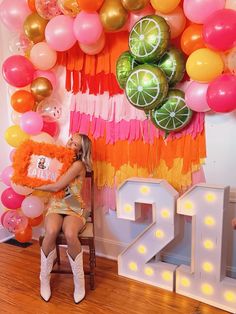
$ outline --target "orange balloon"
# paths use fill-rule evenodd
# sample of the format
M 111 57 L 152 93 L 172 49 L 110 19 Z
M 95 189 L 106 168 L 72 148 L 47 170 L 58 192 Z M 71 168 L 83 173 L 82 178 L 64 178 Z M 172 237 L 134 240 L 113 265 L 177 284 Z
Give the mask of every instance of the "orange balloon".
M 97 11 L 102 5 L 104 1 L 105 0 L 77 0 L 77 2 L 81 10 L 83 10 L 89 12 Z
M 29 224 L 23 231 L 16 233 L 15 234 L 15 238 L 18 242 L 22 242 L 22 243 L 30 241 L 32 238 L 32 228 Z
M 184 31 L 186 24 L 186 18 L 184 14 L 183 10 L 179 5 L 177 8 L 170 13 L 168 14 L 164 14 L 157 11 L 156 10 L 156 14 L 163 17 L 166 21 L 170 27 L 171 33 L 171 39 L 173 39 L 179 36 Z
M 24 113 L 33 109 L 35 104 L 35 100 L 34 97 L 31 92 L 24 90 L 17 90 L 11 97 L 11 104 L 14 110 L 20 113 Z
M 32 12 L 36 12 L 35 1 L 36 0 L 28 0 L 28 6 Z
M 40 225 L 43 220 L 43 214 L 39 216 L 34 218 L 28 218 L 29 225 L 32 227 L 34 227 Z
M 202 33 L 203 25 L 197 24 L 192 24 L 186 28 L 183 33 L 181 37 L 181 47 L 183 52 L 187 55 L 189 55 L 196 50 L 202 48 L 206 47 L 205 46 Z

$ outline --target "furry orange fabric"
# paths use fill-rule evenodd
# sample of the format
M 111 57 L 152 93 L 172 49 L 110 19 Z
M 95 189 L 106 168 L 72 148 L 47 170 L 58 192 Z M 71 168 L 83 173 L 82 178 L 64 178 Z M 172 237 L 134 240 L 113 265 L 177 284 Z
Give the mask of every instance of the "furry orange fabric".
M 22 144 L 18 147 L 14 155 L 13 162 L 14 173 L 12 179 L 13 182 L 20 185 L 27 186 L 32 188 L 41 186 L 41 185 L 55 182 L 55 181 L 48 179 L 33 177 L 29 176 L 28 170 L 32 162 L 32 155 L 40 156 L 44 156 L 52 159 L 56 158 L 55 159 L 62 164 L 61 169 L 60 167 L 58 178 L 67 171 L 72 164 L 75 158 L 75 152 L 71 149 L 67 148 L 53 144 L 35 142 L 31 140 L 27 140 Z

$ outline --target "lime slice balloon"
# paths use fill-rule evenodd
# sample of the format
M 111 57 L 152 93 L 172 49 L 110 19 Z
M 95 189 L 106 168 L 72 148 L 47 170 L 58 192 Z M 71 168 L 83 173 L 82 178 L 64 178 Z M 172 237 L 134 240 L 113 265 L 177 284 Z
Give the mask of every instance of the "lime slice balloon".
M 168 82 L 166 77 L 162 70 L 160 70 L 156 65 L 143 64 L 145 65 L 140 65 L 136 67 L 130 74 L 127 80 L 125 90 L 127 98 L 132 105 L 139 109 L 146 110 L 150 110 L 154 108 L 160 104 L 166 96 L 168 91 Z
M 138 64 L 130 53 L 129 51 L 126 51 L 122 53 L 118 59 L 116 65 L 116 77 L 120 87 L 123 89 L 125 88 L 125 85 L 128 77 L 130 73 L 134 68 L 134 67 L 138 65 Z
M 173 89 L 169 91 L 167 96 L 162 105 L 158 108 L 153 109 L 151 112 L 151 120 L 155 125 L 157 127 L 169 133 L 169 132 L 174 131 L 178 131 L 186 126 L 190 122 L 192 115 L 192 110 L 186 106 L 184 98 L 184 94 L 181 90 Z
M 170 37 L 170 30 L 169 26 L 163 17 L 155 15 L 151 15 L 144 17 L 137 22 L 136 22 L 131 31 L 129 37 L 129 45 L 131 53 L 137 61 L 143 63 L 148 62 L 152 62 L 157 61 L 166 50 L 168 46 Z
M 172 86 L 172 87 L 182 80 L 185 70 L 185 60 L 184 56 L 180 50 L 174 47 L 170 47 L 164 54 L 161 58 L 158 63 L 158 65 L 165 73 L 167 77 L 170 86 Z

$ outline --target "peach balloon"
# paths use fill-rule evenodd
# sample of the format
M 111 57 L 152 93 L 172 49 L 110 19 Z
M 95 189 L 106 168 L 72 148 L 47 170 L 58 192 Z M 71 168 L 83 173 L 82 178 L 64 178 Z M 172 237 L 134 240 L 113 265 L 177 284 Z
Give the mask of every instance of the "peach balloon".
M 33 64 L 37 69 L 44 70 L 48 70 L 52 68 L 55 64 L 57 60 L 57 55 L 56 51 L 49 47 L 49 45 L 45 42 L 39 42 L 33 46 L 30 52 L 30 59 Z
M 11 119 L 14 124 L 18 125 L 20 124 L 21 116 L 22 118 L 22 113 L 17 112 L 13 110 L 11 114 Z
M 41 142 L 53 144 L 55 143 L 55 140 L 48 134 L 44 132 L 39 133 L 41 134 L 35 135 L 30 137 L 30 139 L 36 142 L 42 143 Z
M 186 23 L 186 18 L 183 11 L 181 7 L 178 6 L 175 10 L 168 14 L 164 14 L 157 11 L 156 10 L 156 14 L 163 17 L 166 21 L 170 27 L 171 31 L 171 39 L 173 39 L 179 36 L 184 31 Z
M 79 45 L 82 51 L 87 54 L 90 55 L 94 55 L 100 53 L 103 49 L 105 45 L 105 37 L 104 33 L 103 33 L 97 42 L 93 44 L 89 45 L 87 45 L 79 43 Z

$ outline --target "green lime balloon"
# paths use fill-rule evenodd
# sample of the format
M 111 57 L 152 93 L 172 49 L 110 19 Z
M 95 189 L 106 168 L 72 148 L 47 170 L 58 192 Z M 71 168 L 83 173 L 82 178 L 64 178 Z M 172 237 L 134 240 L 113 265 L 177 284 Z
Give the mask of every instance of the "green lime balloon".
M 153 109 L 151 112 L 151 120 L 155 126 L 167 132 L 168 133 L 174 131 L 178 131 L 186 126 L 190 121 L 193 113 L 191 109 L 187 107 L 184 98 L 184 94 L 181 90 L 175 89 L 171 89 L 173 90 L 169 90 L 168 94 L 162 105 L 158 108 Z
M 128 77 L 130 73 L 134 68 L 134 67 L 138 65 L 138 64 L 130 53 L 129 51 L 126 51 L 122 53 L 118 59 L 116 65 L 116 77 L 120 87 L 123 89 L 125 88 L 125 85 Z
M 132 105 L 139 109 L 144 110 L 149 110 L 154 108 L 160 104 L 166 96 L 168 92 L 168 82 L 166 77 L 162 70 L 161 70 L 155 65 L 144 64 L 136 67 L 130 74 L 127 80 L 125 90 L 127 98 Z
M 185 59 L 183 53 L 178 49 L 174 47 L 170 47 L 164 54 L 161 58 L 158 63 L 158 65 L 165 73 L 167 77 L 170 86 L 172 87 L 182 80 L 185 70 Z
M 146 63 L 153 62 L 161 57 L 166 50 L 168 46 L 170 37 L 170 30 L 169 26 L 163 17 L 155 15 L 150 15 L 142 18 L 137 22 L 136 22 L 131 31 L 129 37 L 129 45 L 131 53 L 138 62 L 142 63 Z

